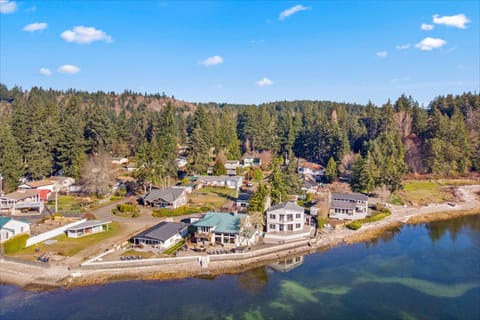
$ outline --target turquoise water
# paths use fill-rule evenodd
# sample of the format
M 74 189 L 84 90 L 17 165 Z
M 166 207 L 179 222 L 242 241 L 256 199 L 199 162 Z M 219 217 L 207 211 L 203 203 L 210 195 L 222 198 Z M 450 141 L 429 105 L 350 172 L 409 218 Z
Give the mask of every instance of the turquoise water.
M 376 242 L 336 248 L 325 252 L 305 256 L 303 262 L 299 259 L 293 259 L 299 266 L 287 272 L 279 272 L 268 266 L 255 269 L 238 275 L 220 276 L 214 279 L 190 279 L 170 281 L 137 281 L 113 283 L 105 285 L 35 293 L 25 291 L 10 285 L 0 286 L 0 319 L 230 319 L 476 319 L 480 319 L 480 215 L 426 225 L 406 226 L 388 233 Z

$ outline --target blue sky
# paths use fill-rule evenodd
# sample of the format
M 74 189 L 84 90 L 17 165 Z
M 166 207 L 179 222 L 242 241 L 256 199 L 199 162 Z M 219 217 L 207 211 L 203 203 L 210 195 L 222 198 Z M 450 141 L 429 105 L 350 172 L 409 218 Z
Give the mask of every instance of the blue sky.
M 480 36 L 479 32 L 480 6 L 478 1 L 233 1 L 12 1 L 0 0 L 0 81 L 10 87 L 17 85 L 27 89 L 36 86 L 58 89 L 100 90 L 121 92 L 125 89 L 149 93 L 164 92 L 179 99 L 195 102 L 258 103 L 281 100 L 312 99 L 364 103 L 370 100 L 379 105 L 404 93 L 425 104 L 438 95 L 461 93 L 465 91 L 480 91 Z

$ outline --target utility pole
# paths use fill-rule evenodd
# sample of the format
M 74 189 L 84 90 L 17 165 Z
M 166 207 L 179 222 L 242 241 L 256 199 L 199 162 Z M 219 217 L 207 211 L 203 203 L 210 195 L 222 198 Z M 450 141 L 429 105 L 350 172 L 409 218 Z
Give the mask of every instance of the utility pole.
M 3 195 L 3 176 L 0 172 L 0 196 Z

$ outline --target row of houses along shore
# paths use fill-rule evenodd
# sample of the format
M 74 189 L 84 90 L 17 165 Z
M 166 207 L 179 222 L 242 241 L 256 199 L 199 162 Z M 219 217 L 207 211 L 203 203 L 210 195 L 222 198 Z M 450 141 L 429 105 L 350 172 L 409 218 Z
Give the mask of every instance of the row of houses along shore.
M 229 188 L 237 191 L 232 210 L 228 212 L 212 211 L 206 213 L 191 215 L 179 222 L 162 221 L 133 236 L 128 240 L 139 250 L 160 252 L 169 248 L 183 240 L 192 245 L 196 250 L 207 251 L 209 247 L 219 246 L 233 252 L 247 247 L 251 248 L 260 243 L 271 244 L 282 244 L 288 242 L 306 240 L 315 237 L 317 233 L 317 217 L 328 219 L 331 226 L 366 217 L 369 213 L 367 196 L 359 193 L 339 193 L 322 191 L 325 200 L 309 208 L 302 207 L 295 201 L 288 201 L 272 206 L 267 201 L 262 223 L 255 222 L 246 211 L 251 193 L 239 192 L 246 183 L 242 176 L 234 175 L 216 176 L 206 175 L 193 177 L 189 184 L 164 188 L 152 188 L 140 198 L 141 202 L 144 206 L 176 210 L 188 204 L 189 195 L 205 186 Z M 45 201 L 60 190 L 66 190 L 75 184 L 70 178 L 52 178 L 46 180 L 22 184 L 17 191 L 8 194 L 0 195 L 0 214 L 14 213 L 25 208 L 43 211 Z M 83 220 L 62 230 L 68 237 L 79 238 L 107 230 L 111 220 Z M 0 222 L 0 243 L 22 233 L 30 234 L 30 223 L 13 216 L 2 216 Z M 321 168 L 311 166 L 303 169 L 302 175 L 322 175 Z M 318 183 L 313 192 L 317 193 L 319 189 Z

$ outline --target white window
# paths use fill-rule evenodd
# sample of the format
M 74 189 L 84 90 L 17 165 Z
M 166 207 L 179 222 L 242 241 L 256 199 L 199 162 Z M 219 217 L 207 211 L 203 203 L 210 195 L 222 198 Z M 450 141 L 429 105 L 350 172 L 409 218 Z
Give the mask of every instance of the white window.
M 293 231 L 293 226 L 294 225 L 290 224 L 288 226 L 288 231 Z
M 296 224 L 296 229 L 300 229 L 301 228 L 301 224 Z
M 296 214 L 296 218 L 299 219 L 301 218 L 301 214 Z
M 270 224 L 270 228 L 271 230 L 275 230 L 276 228 L 275 229 L 275 224 Z
M 274 214 L 270 214 L 270 219 L 276 219 L 276 215 Z

